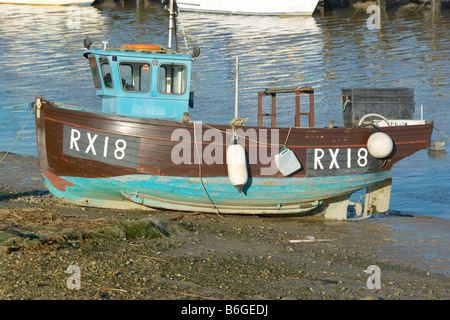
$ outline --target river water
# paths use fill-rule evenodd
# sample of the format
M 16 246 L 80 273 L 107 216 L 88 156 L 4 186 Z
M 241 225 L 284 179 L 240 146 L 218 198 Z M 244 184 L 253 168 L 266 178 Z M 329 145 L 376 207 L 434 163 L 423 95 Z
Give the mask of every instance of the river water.
M 369 14 L 349 8 L 311 17 L 268 17 L 183 13 L 181 19 L 189 48 L 197 44 L 201 49 L 201 54 L 194 63 L 191 88 L 195 90 L 195 108 L 190 110 L 191 119 L 226 124 L 234 117 L 234 83 L 235 57 L 239 55 L 240 65 L 239 117 L 249 117 L 247 125 L 257 125 L 257 92 L 268 87 L 311 85 L 315 91 L 316 127 L 327 126 L 330 119 L 342 126 L 342 114 L 340 102 L 341 89 L 348 87 L 406 87 L 415 89 L 415 118 L 420 119 L 422 104 L 424 119 L 435 121 L 435 127 L 450 136 L 449 106 L 450 96 L 450 11 L 445 9 L 434 17 L 429 11 L 412 12 L 397 10 L 382 14 L 380 29 L 370 29 L 367 25 Z M 83 58 L 83 40 L 86 35 L 97 41 L 108 41 L 108 45 L 116 47 L 126 43 L 154 43 L 168 45 L 168 15 L 159 2 L 144 1 L 114 2 L 110 0 L 96 7 L 45 7 L 0 5 L 0 151 L 7 151 L 23 127 L 30 112 L 28 104 L 37 95 L 58 102 L 97 109 L 101 103 L 95 92 L 87 60 Z M 446 152 L 436 154 L 423 150 L 399 162 L 392 170 L 393 184 L 390 211 L 446 218 L 450 220 L 450 157 Z M 27 155 L 37 156 L 33 116 L 10 152 Z M 280 98 L 277 117 L 279 125 L 293 125 L 293 98 Z M 178 44 L 181 52 L 184 48 L 181 23 L 178 23 Z M 444 136 L 435 130 L 432 140 L 445 140 Z M 283 103 L 289 103 L 290 107 L 282 108 Z

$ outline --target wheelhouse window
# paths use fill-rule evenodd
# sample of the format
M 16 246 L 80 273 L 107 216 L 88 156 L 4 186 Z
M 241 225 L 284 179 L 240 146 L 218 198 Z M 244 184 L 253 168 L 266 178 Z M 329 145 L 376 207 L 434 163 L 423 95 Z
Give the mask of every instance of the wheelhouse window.
M 145 62 L 119 62 L 119 69 L 121 80 L 121 84 L 123 91 L 128 92 L 143 92 L 141 93 L 149 92 L 150 89 L 151 69 L 149 64 Z
M 97 64 L 97 60 L 96 62 L 95 56 L 89 56 L 89 61 L 94 82 L 95 88 L 98 90 L 102 89 L 101 81 L 100 79 L 99 70 Z
M 110 61 L 106 58 L 99 58 L 100 68 L 105 89 L 106 88 L 113 88 L 113 84 L 111 72 L 111 68 L 109 62 Z
M 186 65 L 170 64 L 161 64 L 159 70 L 159 82 L 158 89 L 160 93 L 167 94 L 184 94 L 186 90 Z

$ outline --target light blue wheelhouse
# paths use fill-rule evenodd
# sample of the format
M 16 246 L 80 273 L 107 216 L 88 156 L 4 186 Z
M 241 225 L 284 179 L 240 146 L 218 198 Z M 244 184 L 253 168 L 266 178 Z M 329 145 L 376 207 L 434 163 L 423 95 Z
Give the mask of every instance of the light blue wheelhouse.
M 89 59 L 97 95 L 102 98 L 102 112 L 133 117 L 182 121 L 184 113 L 188 112 L 189 106 L 192 105 L 193 95 L 190 91 L 190 80 L 192 57 L 164 49 L 152 51 L 133 50 L 123 49 L 108 49 L 104 50 L 89 50 L 85 52 L 84 56 Z

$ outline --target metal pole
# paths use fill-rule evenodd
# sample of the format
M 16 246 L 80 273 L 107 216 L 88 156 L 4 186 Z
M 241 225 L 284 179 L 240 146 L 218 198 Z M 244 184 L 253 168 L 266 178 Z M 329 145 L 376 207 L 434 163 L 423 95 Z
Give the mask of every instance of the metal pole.
M 235 118 L 239 117 L 238 116 L 238 100 L 239 82 L 239 56 L 236 56 L 236 76 L 235 80 L 236 84 L 235 95 Z
M 169 28 L 169 35 L 168 48 L 171 49 L 172 36 L 173 22 L 173 0 L 170 0 L 170 9 Z

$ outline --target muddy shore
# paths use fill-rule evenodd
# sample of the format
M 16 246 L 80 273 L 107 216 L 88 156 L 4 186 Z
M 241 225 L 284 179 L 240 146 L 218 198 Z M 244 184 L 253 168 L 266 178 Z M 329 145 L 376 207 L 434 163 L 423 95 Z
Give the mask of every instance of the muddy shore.
M 377 215 L 368 220 L 343 222 L 329 221 L 314 217 L 292 217 L 222 216 L 211 214 L 162 211 L 122 211 L 78 207 L 66 204 L 47 193 L 39 175 L 36 158 L 9 154 L 0 165 L 0 300 L 36 299 L 65 300 L 136 300 L 140 299 L 165 300 L 223 300 L 258 299 L 273 300 L 322 299 L 447 300 L 449 296 L 449 221 L 444 219 L 393 215 Z M 379 267 L 381 289 L 369 289 L 367 281 L 371 274 L 365 271 L 372 265 Z M 80 289 L 70 289 L 68 283 L 71 273 L 66 272 L 69 266 L 78 266 Z

